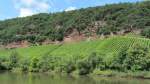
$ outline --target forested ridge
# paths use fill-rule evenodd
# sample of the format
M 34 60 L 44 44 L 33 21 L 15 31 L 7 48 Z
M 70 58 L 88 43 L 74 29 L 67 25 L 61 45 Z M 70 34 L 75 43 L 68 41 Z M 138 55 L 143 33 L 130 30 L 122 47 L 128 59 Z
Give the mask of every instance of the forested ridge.
M 138 29 L 142 30 L 146 29 L 148 30 L 150 26 L 150 1 L 143 1 L 145 2 L 131 3 L 126 3 L 112 4 L 103 6 L 91 7 L 88 8 L 71 11 L 66 12 L 50 13 L 43 13 L 35 15 L 22 18 L 17 18 L 0 21 L 0 43 L 3 44 L 7 44 L 12 42 L 16 42 L 20 41 L 25 40 L 31 43 L 41 42 L 47 39 L 51 40 L 52 41 L 63 41 L 64 37 L 69 35 L 76 30 L 80 36 L 80 34 L 83 34 L 89 36 L 93 34 L 94 33 L 98 35 L 110 35 L 108 34 L 112 33 L 116 34 L 119 30 L 120 31 L 124 30 L 124 32 L 129 31 L 127 32 L 131 32 Z M 143 33 L 141 34 L 147 36 L 149 36 L 147 34 Z

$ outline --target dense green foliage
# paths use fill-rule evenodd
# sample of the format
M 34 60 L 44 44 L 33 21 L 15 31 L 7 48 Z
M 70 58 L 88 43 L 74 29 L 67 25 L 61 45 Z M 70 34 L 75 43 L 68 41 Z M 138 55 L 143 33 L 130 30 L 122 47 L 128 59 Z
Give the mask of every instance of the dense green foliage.
M 0 21 L 0 42 L 1 44 L 5 44 L 16 41 L 26 40 L 32 43 L 41 42 L 47 39 L 49 39 L 53 41 L 58 40 L 58 41 L 62 41 L 64 37 L 65 36 L 73 32 L 74 28 L 75 29 L 77 30 L 79 34 L 84 33 L 91 33 L 91 29 L 89 28 L 96 28 L 93 30 L 97 30 L 97 34 L 110 34 L 110 32 L 116 33 L 118 31 L 124 30 L 129 32 L 135 29 L 143 29 L 150 25 L 150 1 L 144 1 L 146 2 L 132 3 L 125 3 L 115 4 L 97 7 L 92 7 L 73 11 L 49 14 L 43 13 L 36 15 L 31 16 L 22 18 L 16 18 L 3 21 Z M 96 22 L 97 23 L 99 22 L 99 23 L 98 27 L 94 27 Z
M 150 41 L 149 39 L 133 37 L 112 37 L 107 39 L 101 40 L 89 41 L 85 41 L 77 43 L 58 45 L 37 46 L 25 48 L 11 49 L 10 50 L 2 49 L 0 51 L 0 70 L 19 70 L 29 72 L 49 72 L 53 71 L 60 72 L 72 73 L 77 70 L 80 75 L 83 75 L 91 73 L 95 70 L 115 70 L 124 72 L 129 71 L 149 71 L 150 69 L 150 51 L 149 53 L 150 45 Z
M 145 70 L 149 70 L 150 66 L 149 67 L 150 61 L 149 49 L 145 47 L 140 46 L 140 45 L 137 44 L 135 45 L 134 46 L 130 48 L 125 50 L 125 49 L 122 50 L 114 60 L 112 66 L 110 67 L 112 67 L 119 70 L 130 70 L 135 71 L 139 70 L 143 71 Z
M 141 35 L 146 37 L 149 38 L 150 38 L 150 27 L 148 27 L 144 29 L 141 33 Z

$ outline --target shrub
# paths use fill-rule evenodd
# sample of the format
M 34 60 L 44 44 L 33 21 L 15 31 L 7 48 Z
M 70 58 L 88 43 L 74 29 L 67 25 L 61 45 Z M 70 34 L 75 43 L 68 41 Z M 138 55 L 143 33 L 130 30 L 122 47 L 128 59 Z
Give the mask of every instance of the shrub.
M 60 33 L 55 35 L 57 41 L 63 41 L 64 37 L 64 36 L 61 32 L 57 32 Z
M 38 67 L 39 59 L 37 58 L 33 58 L 31 61 L 30 65 L 30 69 L 28 69 L 32 72 L 38 72 L 39 70 L 39 65 Z
M 4 70 L 10 70 L 11 68 L 10 67 L 10 63 L 11 62 L 5 61 L 1 63 L 1 67 L 2 66 Z
M 70 73 L 74 71 L 75 69 L 76 71 L 76 66 L 75 65 L 76 63 L 71 60 L 71 61 L 66 62 L 65 67 L 64 65 L 64 69 L 66 73 Z
M 41 42 L 45 41 L 47 37 L 45 36 L 36 36 L 35 41 L 37 42 Z
M 92 53 L 88 56 L 88 61 L 91 65 L 93 70 L 96 68 L 102 68 L 103 64 L 104 66 L 103 59 L 101 58 L 102 57 L 98 55 L 94 52 Z
M 61 64 L 65 61 L 60 59 L 62 58 L 61 57 L 53 56 L 49 56 L 49 60 L 50 70 L 55 70 L 57 68 L 58 70 L 58 67 L 61 69 L 63 64 Z M 60 70 L 60 71 L 61 71 L 62 70 Z
M 129 48 L 128 52 L 127 50 L 127 55 L 125 61 L 124 59 L 123 65 L 129 69 L 133 70 L 131 71 L 140 70 L 149 70 L 150 66 L 149 68 L 150 61 L 150 57 L 148 48 L 140 46 L 140 45 L 137 44 L 135 45 L 131 48 Z
M 92 68 L 91 64 L 86 60 L 81 60 L 83 61 L 79 61 L 78 64 L 79 75 L 85 75 L 90 73 Z
M 146 28 L 141 32 L 141 35 L 146 37 L 149 38 L 150 38 L 150 27 Z
M 4 64 L 5 60 L 4 58 L 0 58 L 0 70 L 7 70 L 7 68 Z
M 149 63 L 150 65 L 150 58 L 149 49 L 145 47 L 140 46 L 142 45 L 136 44 L 135 45 L 129 48 L 130 49 L 125 49 L 124 47 L 123 51 L 122 49 L 118 56 L 115 57 L 114 60 L 111 65 L 111 69 L 124 70 L 130 70 L 134 71 L 141 70 L 149 70 L 150 68 Z
M 36 37 L 36 35 L 26 35 L 26 37 L 27 41 L 31 43 L 35 43 Z
M 103 27 L 102 28 L 98 28 L 97 33 L 97 34 L 102 35 L 100 34 L 106 35 L 110 35 L 111 32 L 110 29 Z
M 29 59 L 25 58 L 24 58 L 20 61 L 19 65 L 21 69 L 21 70 L 25 72 L 25 71 L 29 71 L 30 62 Z
M 100 70 L 106 70 L 107 68 L 106 63 L 102 57 L 100 56 L 104 56 L 106 55 L 102 55 L 102 54 L 96 58 L 97 61 L 96 68 Z
M 123 66 L 123 61 L 126 59 L 127 53 L 126 53 L 128 49 L 129 48 L 124 48 L 118 53 L 119 54 L 115 56 L 110 66 L 111 69 L 119 70 L 120 72 L 120 70 L 123 71 L 127 69 Z
M 9 66 L 10 64 L 9 69 L 10 69 L 14 68 L 18 66 L 19 58 L 19 54 L 18 53 L 14 51 L 15 52 L 12 52 L 9 58 Z
M 40 71 L 45 72 L 51 70 L 55 69 L 54 68 L 54 66 L 51 62 L 54 60 L 52 58 L 46 55 L 44 56 L 42 56 L 39 61 L 38 65 L 40 69 Z
M 100 69 L 101 64 L 99 63 L 102 63 L 102 58 L 96 55 L 98 54 L 94 53 L 96 52 L 92 53 L 88 56 L 89 57 L 83 60 L 78 62 L 78 64 L 79 74 L 82 75 L 88 74 L 92 72 L 93 72 L 93 70 L 97 67 L 99 67 Z
M 52 71 L 56 69 L 59 69 L 57 70 L 62 71 L 63 70 L 65 61 L 60 58 L 62 57 L 53 56 L 45 54 L 45 55 L 38 59 L 38 62 L 36 66 L 38 66 L 39 70 L 39 71 L 44 72 L 48 71 Z

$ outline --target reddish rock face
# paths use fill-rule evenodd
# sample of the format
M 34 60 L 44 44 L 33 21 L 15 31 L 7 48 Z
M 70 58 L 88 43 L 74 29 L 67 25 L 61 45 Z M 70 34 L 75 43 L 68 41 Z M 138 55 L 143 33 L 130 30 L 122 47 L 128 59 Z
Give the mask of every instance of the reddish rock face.
M 28 47 L 30 45 L 28 41 L 21 41 L 19 42 L 14 42 L 7 45 L 6 46 L 5 48 L 11 49 L 15 48 L 24 47 Z

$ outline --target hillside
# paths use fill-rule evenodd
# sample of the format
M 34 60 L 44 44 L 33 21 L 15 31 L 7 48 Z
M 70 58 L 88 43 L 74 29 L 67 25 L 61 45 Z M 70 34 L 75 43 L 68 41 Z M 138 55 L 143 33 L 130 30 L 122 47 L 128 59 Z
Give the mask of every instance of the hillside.
M 124 36 L 117 36 L 113 37 L 101 40 L 100 39 L 92 41 L 84 41 L 77 43 L 62 44 L 62 45 L 53 44 L 40 46 L 35 46 L 26 48 L 8 49 L 1 49 L 0 52 L 0 57 L 6 57 L 10 56 L 12 52 L 17 52 L 20 56 L 25 57 L 33 58 L 35 57 L 40 58 L 40 57 L 45 55 L 56 56 L 62 57 L 64 59 L 69 59 L 70 57 L 74 57 L 78 56 L 85 57 L 93 52 L 100 53 L 98 54 L 103 54 L 107 56 L 115 54 L 118 54 L 122 49 L 131 47 L 135 44 L 139 44 L 145 47 L 146 47 L 150 48 L 150 40 L 145 38 L 132 37 Z
M 51 13 L 43 13 L 27 17 L 21 18 L 16 18 L 3 21 L 0 21 L 0 45 L 5 45 L 9 44 L 16 45 L 22 45 L 20 46 L 14 46 L 17 47 L 22 47 L 27 46 L 33 44 L 42 44 L 46 43 L 47 44 L 52 43 L 58 41 L 62 41 L 67 38 L 70 39 L 70 38 L 75 39 L 80 37 L 82 38 L 78 40 L 81 40 L 85 38 L 92 37 L 96 38 L 97 36 L 104 35 L 117 34 L 121 34 L 121 35 L 126 33 L 133 32 L 137 33 L 150 26 L 150 1 L 144 1 L 146 2 L 132 3 L 128 3 L 112 4 L 103 6 L 93 7 L 82 9 L 67 12 Z
M 37 72 L 64 72 L 69 74 L 74 72 L 80 75 L 86 75 L 90 73 L 95 73 L 105 71 L 107 75 L 107 70 L 114 71 L 125 72 L 150 71 L 150 9 L 150 1 L 142 1 L 144 2 L 131 3 L 127 3 L 111 4 L 103 6 L 91 7 L 83 9 L 75 10 L 66 12 L 50 13 L 43 13 L 31 16 L 21 18 L 17 18 L 0 21 L 0 70 L 8 71 Z
M 76 43 L 58 44 L 51 44 L 47 45 L 35 46 L 25 48 L 7 49 L 0 49 L 0 70 L 22 71 L 25 72 L 51 72 L 51 71 L 71 73 L 76 70 L 80 75 L 84 75 L 90 73 L 91 73 L 95 70 L 99 72 L 101 72 L 101 70 L 115 70 L 123 72 L 130 71 L 149 71 L 150 67 L 149 65 L 150 61 L 150 51 L 149 53 L 150 45 L 150 39 L 142 38 L 138 37 L 122 36 L 113 36 L 115 37 L 106 38 L 102 40 L 100 39 L 95 40 L 91 41 L 84 41 Z M 106 71 L 106 75 L 108 75 L 107 73 Z M 103 74 L 105 73 L 100 73 Z

